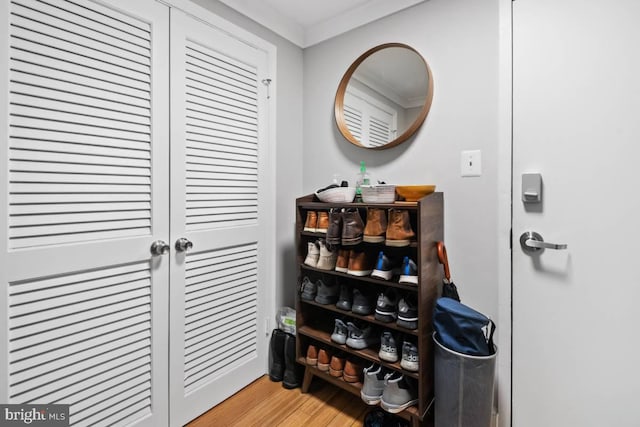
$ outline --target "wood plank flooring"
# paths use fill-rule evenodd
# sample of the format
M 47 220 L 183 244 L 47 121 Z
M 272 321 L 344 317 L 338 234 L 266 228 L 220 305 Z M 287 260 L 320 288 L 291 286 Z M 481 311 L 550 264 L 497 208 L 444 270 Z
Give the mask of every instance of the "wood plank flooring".
M 190 423 L 186 427 L 231 427 L 235 426 L 278 427 L 337 427 L 362 426 L 365 415 L 371 408 L 362 402 L 359 397 L 324 381 L 314 380 L 308 393 L 301 393 L 300 388 L 289 390 L 284 388 L 280 382 L 273 382 L 265 375 Z

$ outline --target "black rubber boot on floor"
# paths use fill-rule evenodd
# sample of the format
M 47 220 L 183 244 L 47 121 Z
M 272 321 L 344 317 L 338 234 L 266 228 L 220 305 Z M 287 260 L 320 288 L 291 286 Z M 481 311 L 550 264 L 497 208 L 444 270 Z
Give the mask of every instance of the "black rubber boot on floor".
M 290 334 L 286 334 L 284 353 L 285 364 L 285 368 L 282 386 L 289 389 L 300 387 L 302 379 L 304 367 L 296 362 L 296 339 L 295 335 Z
M 286 333 L 278 329 L 274 329 L 271 336 L 269 354 L 269 376 L 272 381 L 278 382 L 283 380 L 285 368 L 285 343 L 287 335 Z

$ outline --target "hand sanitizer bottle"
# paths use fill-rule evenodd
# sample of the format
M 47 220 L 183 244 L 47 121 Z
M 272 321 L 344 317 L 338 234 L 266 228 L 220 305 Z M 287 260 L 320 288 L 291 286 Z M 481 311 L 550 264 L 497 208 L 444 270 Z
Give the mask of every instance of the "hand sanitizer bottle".
M 362 202 L 362 198 L 361 187 L 363 185 L 370 185 L 370 180 L 369 175 L 367 172 L 365 162 L 361 160 L 360 165 L 360 171 L 356 183 L 356 202 Z

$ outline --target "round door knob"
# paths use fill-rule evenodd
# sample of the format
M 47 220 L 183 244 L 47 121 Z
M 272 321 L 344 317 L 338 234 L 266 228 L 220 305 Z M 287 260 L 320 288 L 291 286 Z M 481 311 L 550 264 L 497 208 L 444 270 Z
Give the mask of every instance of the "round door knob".
M 161 255 L 163 255 L 169 252 L 170 248 L 170 247 L 165 241 L 161 240 L 156 240 L 151 244 L 151 248 L 150 248 L 152 255 L 156 256 Z
M 187 239 L 185 238 L 180 238 L 176 240 L 175 245 L 175 249 L 180 252 L 188 251 L 189 250 L 193 247 L 193 243 Z

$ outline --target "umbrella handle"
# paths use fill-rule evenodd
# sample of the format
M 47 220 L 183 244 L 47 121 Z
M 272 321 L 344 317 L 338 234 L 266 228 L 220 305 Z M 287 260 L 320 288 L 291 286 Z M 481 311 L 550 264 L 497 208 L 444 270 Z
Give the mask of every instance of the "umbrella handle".
M 446 248 L 443 242 L 439 241 L 438 243 L 437 241 L 437 247 L 439 262 L 443 265 L 444 269 L 445 278 L 450 281 L 450 272 L 447 254 Z

